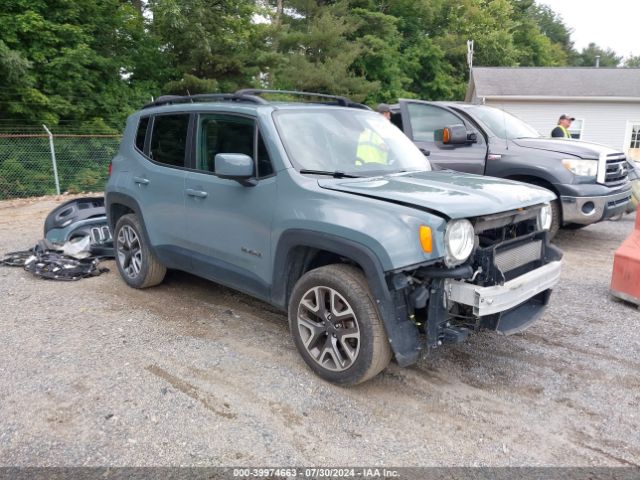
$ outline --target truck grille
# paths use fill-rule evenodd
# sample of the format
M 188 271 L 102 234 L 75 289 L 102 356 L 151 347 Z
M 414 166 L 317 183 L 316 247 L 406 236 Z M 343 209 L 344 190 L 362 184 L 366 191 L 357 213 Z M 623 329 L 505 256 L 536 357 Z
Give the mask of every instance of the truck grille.
M 542 240 L 535 240 L 516 247 L 506 249 L 502 251 L 497 251 L 494 259 L 494 263 L 497 268 L 504 273 L 514 270 L 527 264 L 539 260 L 542 256 Z
M 628 175 L 627 162 L 626 157 L 622 154 L 619 153 L 615 154 L 611 154 L 606 156 L 606 162 L 605 185 L 612 187 L 619 186 L 625 183 Z

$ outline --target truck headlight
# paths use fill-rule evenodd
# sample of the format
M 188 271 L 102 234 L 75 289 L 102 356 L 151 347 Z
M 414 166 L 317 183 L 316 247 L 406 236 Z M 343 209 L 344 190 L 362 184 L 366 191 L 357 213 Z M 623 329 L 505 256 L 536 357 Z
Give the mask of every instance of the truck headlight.
M 575 175 L 580 176 L 591 176 L 593 177 L 597 175 L 598 165 L 598 160 L 571 159 L 563 159 L 562 163 L 565 168 Z
M 465 261 L 470 255 L 473 250 L 475 241 L 475 234 L 473 226 L 469 220 L 462 219 L 453 220 L 448 223 L 446 228 L 444 241 L 446 250 L 446 255 L 444 261 L 447 266 L 455 266 Z
M 538 214 L 537 221 L 537 225 L 539 230 L 549 230 L 551 226 L 552 220 L 552 210 L 550 204 L 546 202 L 542 207 Z

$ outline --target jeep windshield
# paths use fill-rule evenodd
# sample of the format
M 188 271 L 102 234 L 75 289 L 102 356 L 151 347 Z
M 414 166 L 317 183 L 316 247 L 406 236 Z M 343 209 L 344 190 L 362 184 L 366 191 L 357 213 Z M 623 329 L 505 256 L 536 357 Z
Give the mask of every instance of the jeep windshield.
M 296 168 L 303 173 L 342 176 L 367 176 L 408 171 L 420 171 L 431 170 L 429 161 L 411 141 L 396 127 L 381 115 L 373 112 L 350 109 L 328 108 L 281 110 L 274 113 L 274 120 L 288 156 Z
M 463 111 L 478 119 L 496 136 L 502 139 L 533 138 L 538 138 L 542 136 L 532 127 L 518 118 L 502 110 L 496 108 L 485 106 L 464 106 Z

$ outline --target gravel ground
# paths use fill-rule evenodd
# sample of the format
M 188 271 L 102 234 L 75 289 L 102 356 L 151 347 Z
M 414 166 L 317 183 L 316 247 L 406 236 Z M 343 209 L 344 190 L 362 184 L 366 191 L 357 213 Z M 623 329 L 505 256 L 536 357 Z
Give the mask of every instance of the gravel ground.
M 556 241 L 565 252 L 564 273 L 543 319 L 525 333 L 507 337 L 486 333 L 475 335 L 465 344 L 447 347 L 410 368 L 402 369 L 394 364 L 370 382 L 348 390 L 322 382 L 307 369 L 290 340 L 284 315 L 249 297 L 184 273 L 170 272 L 163 285 L 143 292 L 127 288 L 110 261 L 111 272 L 95 278 L 69 283 L 40 280 L 19 269 L 0 268 L 0 466 L 332 465 L 427 466 L 634 466 L 640 465 L 640 313 L 635 307 L 613 300 L 608 294 L 613 252 L 633 228 L 633 215 L 616 222 L 605 222 L 582 230 L 561 232 Z M 44 217 L 62 198 L 0 202 L 0 252 L 27 248 L 41 237 Z

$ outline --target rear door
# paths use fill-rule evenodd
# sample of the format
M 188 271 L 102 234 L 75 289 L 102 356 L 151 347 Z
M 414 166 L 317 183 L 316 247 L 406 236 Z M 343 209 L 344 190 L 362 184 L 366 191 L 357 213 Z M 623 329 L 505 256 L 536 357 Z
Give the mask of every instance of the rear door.
M 186 113 L 173 113 L 149 116 L 141 119 L 136 142 L 137 160 L 128 178 L 129 186 L 141 209 L 144 224 L 152 244 L 158 252 L 163 263 L 175 268 L 188 268 L 188 264 L 183 263 L 175 254 L 184 246 L 184 234 L 186 225 L 184 213 L 184 188 L 190 115 Z M 188 254 L 182 258 L 188 259 Z
M 419 101 L 401 100 L 400 105 L 403 129 L 405 133 L 421 150 L 430 152 L 429 159 L 435 169 L 448 169 L 477 174 L 484 175 L 487 146 L 483 135 L 478 129 L 456 113 L 444 107 Z M 476 142 L 462 145 L 447 145 L 435 139 L 435 131 L 442 129 L 448 125 L 464 124 L 468 131 L 476 133 Z
M 254 117 L 223 113 L 202 113 L 197 116 L 194 153 L 191 168 L 187 174 L 185 184 L 187 231 L 192 252 L 194 273 L 265 299 L 269 294 L 271 255 L 271 224 L 276 197 L 276 176 L 267 150 Z M 221 153 L 237 153 L 249 155 L 254 159 L 257 182 L 256 186 L 244 186 L 234 180 L 222 179 L 215 175 L 215 155 Z

